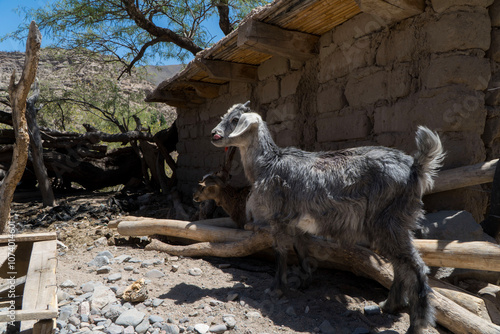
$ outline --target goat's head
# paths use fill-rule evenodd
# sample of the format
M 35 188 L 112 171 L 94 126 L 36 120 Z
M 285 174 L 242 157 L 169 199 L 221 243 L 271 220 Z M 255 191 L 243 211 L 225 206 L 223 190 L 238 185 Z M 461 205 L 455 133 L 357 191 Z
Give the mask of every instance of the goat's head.
M 215 200 L 219 199 L 220 190 L 227 184 L 222 177 L 217 174 L 211 173 L 212 174 L 205 175 L 199 183 L 198 189 L 195 192 L 192 199 L 196 202 L 201 202 L 207 200 Z
M 255 128 L 261 119 L 258 114 L 251 112 L 249 106 L 250 100 L 244 104 L 237 104 L 230 108 L 226 114 L 222 117 L 221 121 L 212 131 L 212 142 L 215 146 L 220 147 L 234 146 L 238 147 L 245 146 L 246 144 L 249 130 Z

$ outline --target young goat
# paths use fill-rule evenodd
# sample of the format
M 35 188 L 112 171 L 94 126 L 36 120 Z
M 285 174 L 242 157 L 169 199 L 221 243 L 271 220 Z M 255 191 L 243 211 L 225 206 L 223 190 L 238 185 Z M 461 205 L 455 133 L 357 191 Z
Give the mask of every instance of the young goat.
M 233 221 L 237 224 L 238 228 L 243 228 L 246 222 L 246 203 L 248 195 L 250 191 L 250 187 L 236 188 L 229 185 L 227 183 L 222 177 L 213 173 L 205 176 L 199 184 L 199 186 L 193 196 L 193 200 L 197 202 L 208 200 L 214 200 L 217 206 L 221 206 L 230 216 Z
M 384 311 L 393 313 L 404 307 L 409 306 L 410 326 L 407 333 L 420 334 L 426 326 L 434 322 L 434 312 L 429 300 L 430 289 L 426 274 L 428 270 L 412 243 L 412 231 L 423 214 L 421 198 L 424 192 L 433 186 L 433 177 L 444 156 L 441 143 L 437 134 L 424 127 L 419 127 L 416 135 L 417 151 L 413 158 L 396 149 L 381 147 L 362 147 L 330 152 L 307 152 L 294 148 L 281 148 L 276 146 L 265 123 L 258 114 L 251 112 L 248 103 L 234 105 L 222 118 L 221 122 L 212 130 L 212 143 L 217 147 L 234 146 L 239 147 L 245 174 L 253 186 L 247 205 L 247 215 L 261 224 L 268 221 L 271 226 L 278 265 L 274 288 L 282 292 L 286 284 L 286 263 L 287 243 L 292 241 L 304 272 L 310 276 L 310 270 L 306 263 L 305 236 L 310 234 L 334 238 L 344 245 L 368 241 L 371 247 L 390 260 L 394 268 L 394 280 L 387 299 L 382 305 Z

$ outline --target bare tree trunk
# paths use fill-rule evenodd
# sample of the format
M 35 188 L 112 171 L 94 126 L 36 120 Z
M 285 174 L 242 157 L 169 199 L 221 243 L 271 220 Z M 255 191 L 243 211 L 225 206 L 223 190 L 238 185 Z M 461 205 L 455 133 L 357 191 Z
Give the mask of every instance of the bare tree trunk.
M 40 55 L 41 35 L 34 21 L 31 21 L 26 47 L 26 53 L 24 67 L 20 80 L 16 85 L 15 80 L 15 70 L 12 74 L 9 87 L 9 93 L 11 104 L 13 119 L 13 127 L 15 132 L 16 142 L 13 153 L 11 166 L 0 188 L 0 232 L 5 232 L 10 216 L 10 205 L 12 201 L 15 189 L 24 172 L 28 156 L 29 135 L 25 112 L 26 108 L 26 102 L 30 88 L 35 79 Z
M 168 187 L 169 182 L 164 170 L 165 168 L 163 155 L 159 152 L 156 157 L 156 164 L 157 176 L 160 186 L 160 188 L 163 194 L 167 194 L 168 193 L 169 185 Z
M 40 191 L 42 195 L 43 206 L 55 206 L 55 200 L 50 180 L 43 159 L 43 150 L 40 132 L 36 119 L 36 115 L 37 111 L 35 107 L 35 104 L 40 92 L 37 86 L 35 93 L 27 100 L 26 109 L 26 114 L 28 125 L 30 132 L 30 145 L 32 153 L 33 164 L 36 177 L 38 181 Z
M 171 188 L 177 185 L 176 163 L 170 155 L 170 153 L 176 150 L 176 145 L 178 141 L 178 134 L 176 125 L 175 121 L 170 128 L 162 130 L 155 134 L 153 138 L 159 150 L 165 161 L 171 170 L 172 174 L 167 185 L 168 188 Z
M 139 148 L 142 153 L 142 159 L 147 167 L 150 171 L 150 184 L 153 189 L 160 189 L 161 183 L 159 174 L 160 172 L 158 168 L 157 159 L 157 155 L 159 154 L 158 150 L 154 144 L 141 140 L 139 140 Z M 164 170 L 160 171 L 164 174 Z

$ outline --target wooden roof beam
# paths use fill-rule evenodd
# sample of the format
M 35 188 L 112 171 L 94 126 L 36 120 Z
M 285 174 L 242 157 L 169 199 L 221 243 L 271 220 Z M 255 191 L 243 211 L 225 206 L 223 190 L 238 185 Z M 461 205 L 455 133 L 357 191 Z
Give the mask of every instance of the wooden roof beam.
M 178 84 L 186 86 L 191 87 L 196 91 L 197 95 L 203 98 L 210 98 L 210 99 L 218 97 L 221 85 L 217 84 L 200 82 L 201 81 L 193 82 L 195 81 L 189 82 L 182 82 Z
M 401 0 L 397 1 L 375 0 L 355 0 L 362 12 L 365 12 L 380 17 L 388 24 L 394 23 L 423 12 L 425 7 L 425 0 Z
M 268 54 L 282 56 L 289 59 L 304 61 L 318 54 L 318 43 L 319 37 L 315 35 L 294 31 L 283 29 L 273 25 L 254 20 L 249 20 L 238 28 L 238 46 L 246 45 L 257 51 Z
M 245 64 L 229 62 L 217 60 L 210 60 L 202 58 L 196 58 L 195 64 L 208 74 L 212 78 L 221 80 L 234 81 L 238 81 L 252 83 L 256 82 L 258 80 L 257 71 L 257 66 Z
M 184 107 L 190 104 L 200 104 L 206 101 L 205 99 L 192 92 L 181 91 L 177 90 L 173 91 L 167 90 L 156 90 L 149 94 L 148 94 L 145 100 L 147 102 L 163 102 L 175 107 Z

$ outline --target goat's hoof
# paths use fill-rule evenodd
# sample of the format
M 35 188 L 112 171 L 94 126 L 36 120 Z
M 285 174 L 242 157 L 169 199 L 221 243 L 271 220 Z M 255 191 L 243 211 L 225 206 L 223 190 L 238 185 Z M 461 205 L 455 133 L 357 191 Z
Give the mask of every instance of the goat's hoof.
M 395 314 L 399 313 L 402 307 L 399 305 L 395 305 L 394 303 L 390 303 L 389 300 L 385 300 L 380 303 L 379 302 L 379 307 L 381 308 L 384 313 Z
M 410 326 L 407 331 L 406 334 L 424 334 L 425 332 L 423 328 L 411 325 Z
M 267 289 L 266 288 L 265 292 L 267 295 L 273 299 L 278 299 L 284 296 L 285 295 L 284 292 L 279 289 L 269 289 L 271 288 Z
M 265 290 L 266 294 L 268 294 L 271 298 L 275 299 L 279 299 L 289 294 L 289 290 L 288 287 L 280 287 L 274 286 Z
M 300 290 L 304 290 L 308 288 L 311 284 L 312 278 L 310 277 L 308 277 L 303 279 L 302 278 L 300 286 Z

